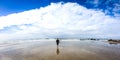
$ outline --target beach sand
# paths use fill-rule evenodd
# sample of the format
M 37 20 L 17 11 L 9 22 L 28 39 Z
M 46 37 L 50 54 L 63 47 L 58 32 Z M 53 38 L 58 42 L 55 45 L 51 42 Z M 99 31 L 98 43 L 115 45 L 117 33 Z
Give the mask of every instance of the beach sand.
M 56 42 L 55 40 L 52 41 L 36 41 L 17 43 L 12 44 L 11 42 L 9 45 L 9 43 L 6 45 L 2 44 L 0 47 L 0 60 L 120 60 L 120 44 L 110 44 L 106 41 L 101 40 L 97 41 L 87 40 L 72 40 L 74 41 L 70 40 L 70 41 L 65 40 L 61 40 L 59 45 L 57 47 Z

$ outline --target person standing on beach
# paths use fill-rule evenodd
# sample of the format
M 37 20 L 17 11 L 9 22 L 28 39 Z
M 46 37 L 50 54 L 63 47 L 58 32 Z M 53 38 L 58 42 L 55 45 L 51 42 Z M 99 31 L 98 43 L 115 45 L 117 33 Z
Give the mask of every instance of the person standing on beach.
M 56 41 L 57 47 L 56 52 L 58 56 L 60 52 L 59 49 L 59 45 L 60 41 L 57 37 Z
M 58 46 L 60 41 L 59 41 L 58 37 L 56 41 L 57 46 Z

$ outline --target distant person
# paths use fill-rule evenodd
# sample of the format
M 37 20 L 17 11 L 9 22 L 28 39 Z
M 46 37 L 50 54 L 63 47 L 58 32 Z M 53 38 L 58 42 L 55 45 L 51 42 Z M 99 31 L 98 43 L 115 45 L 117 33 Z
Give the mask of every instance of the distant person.
M 57 46 L 58 46 L 60 42 L 58 38 L 57 38 L 56 42 Z
M 57 47 L 56 52 L 58 56 L 60 52 L 59 47 L 60 40 L 57 38 L 56 41 Z

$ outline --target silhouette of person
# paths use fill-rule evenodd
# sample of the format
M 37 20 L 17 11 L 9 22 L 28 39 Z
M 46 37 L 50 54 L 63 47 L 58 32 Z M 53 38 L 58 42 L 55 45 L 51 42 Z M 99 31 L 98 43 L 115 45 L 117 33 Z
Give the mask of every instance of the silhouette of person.
M 57 38 L 56 42 L 57 46 L 58 46 L 60 42 L 58 38 Z
M 56 41 L 57 46 L 56 53 L 58 56 L 60 52 L 59 47 L 60 40 L 57 38 Z

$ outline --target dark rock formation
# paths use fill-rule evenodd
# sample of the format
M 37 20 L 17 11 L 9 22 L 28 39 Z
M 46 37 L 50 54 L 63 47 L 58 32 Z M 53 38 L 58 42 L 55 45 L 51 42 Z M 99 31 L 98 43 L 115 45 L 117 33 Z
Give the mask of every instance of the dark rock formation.
M 120 43 L 120 40 L 116 40 L 110 39 L 107 41 L 111 44 L 116 44 Z

